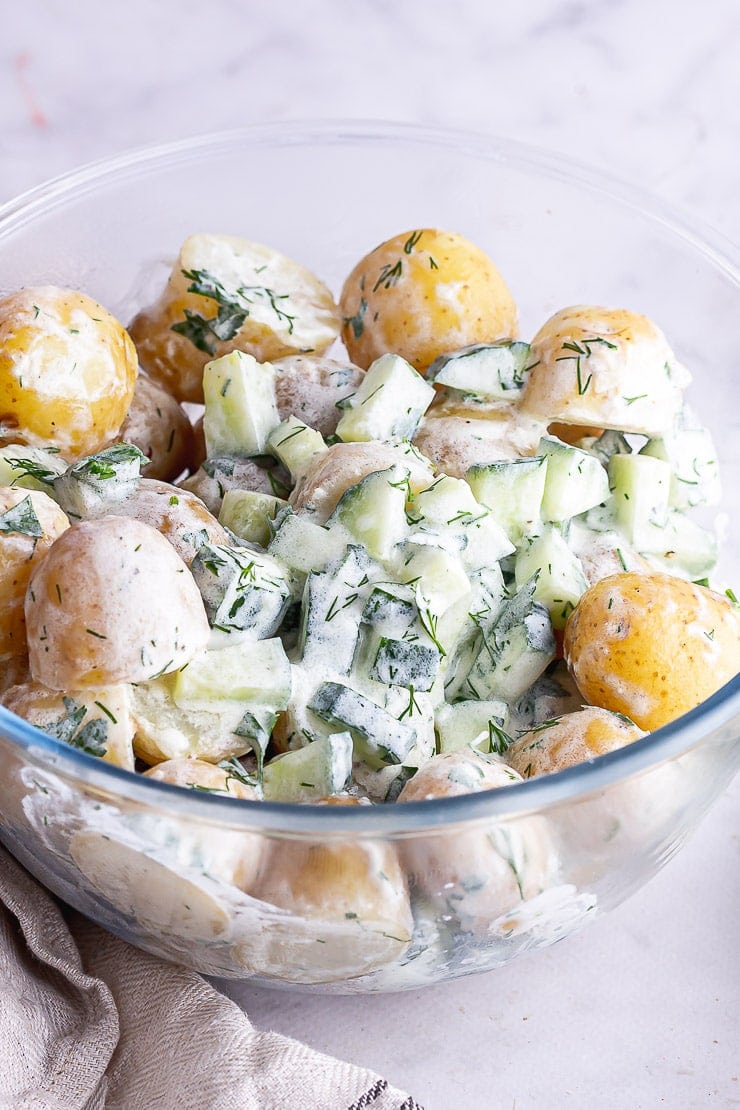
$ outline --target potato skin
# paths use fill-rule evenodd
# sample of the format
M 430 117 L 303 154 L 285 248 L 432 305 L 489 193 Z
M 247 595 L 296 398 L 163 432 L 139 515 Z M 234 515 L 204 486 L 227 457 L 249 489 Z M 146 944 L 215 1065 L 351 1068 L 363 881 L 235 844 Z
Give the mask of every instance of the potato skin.
M 585 699 L 595 705 L 628 715 L 641 729 L 654 730 L 700 704 L 740 670 L 740 613 L 727 598 L 708 589 L 666 574 L 632 572 L 608 576 L 590 586 L 567 621 L 564 638 L 564 654 L 568 667 Z
M 111 442 L 122 424 L 133 395 L 138 368 L 136 352 L 131 338 L 117 319 L 94 300 L 73 290 L 49 286 L 19 290 L 0 300 L 0 395 L 3 399 L 0 414 L 0 443 L 23 443 L 42 448 L 54 445 L 69 462 L 96 451 Z
M 339 301 L 343 319 L 342 338 L 353 362 L 366 370 L 375 359 L 388 352 L 398 353 L 423 374 L 438 355 L 475 343 L 516 337 L 518 330 L 516 306 L 499 270 L 482 250 L 459 234 L 433 229 L 406 231 L 384 242 L 360 260 L 345 281 Z
M 161 672 L 177 669 L 192 659 L 208 642 L 210 631 L 201 596 L 190 573 L 168 542 L 157 532 L 142 522 L 113 515 L 77 523 L 64 532 L 33 570 L 26 595 L 25 610 L 31 674 L 34 680 L 54 690 L 81 689 L 144 681 Z
M 195 455 L 195 434 L 188 415 L 172 395 L 142 372 L 137 380 L 132 401 L 120 430 L 119 439 L 137 446 L 149 460 L 143 471 L 146 478 L 172 481 L 190 467 Z
M 29 498 L 43 533 L 38 538 L 19 532 L 0 532 L 0 597 L 2 601 L 0 608 L 0 661 L 15 656 L 25 656 L 27 649 L 24 603 L 27 585 L 34 566 L 42 559 L 53 543 L 70 525 L 63 511 L 47 494 L 27 489 L 0 487 L 0 515 L 5 513 Z

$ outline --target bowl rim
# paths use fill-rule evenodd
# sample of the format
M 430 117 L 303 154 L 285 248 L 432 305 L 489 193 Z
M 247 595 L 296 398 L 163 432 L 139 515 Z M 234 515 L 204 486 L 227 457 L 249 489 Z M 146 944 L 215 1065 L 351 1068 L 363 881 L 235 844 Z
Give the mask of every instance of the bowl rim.
M 325 807 L 306 804 L 251 801 L 182 789 L 106 763 L 57 740 L 0 706 L 0 738 L 16 743 L 39 769 L 47 768 L 64 777 L 130 802 L 154 807 L 160 802 L 167 810 L 192 819 L 296 834 L 308 832 L 395 835 L 496 816 L 516 817 L 588 795 L 685 752 L 740 717 L 740 673 L 699 706 L 635 744 L 554 774 L 509 785 L 504 789 L 402 804 L 349 807 Z M 27 224 L 96 189 L 107 181 L 146 176 L 150 169 L 190 161 L 242 145 L 295 146 L 378 142 L 440 147 L 545 176 L 608 198 L 621 208 L 633 209 L 682 240 L 740 288 L 740 249 L 713 227 L 641 188 L 560 153 L 519 141 L 458 129 L 382 121 L 337 119 L 259 124 L 198 135 L 171 142 L 134 148 L 118 155 L 93 161 L 43 182 L 0 205 L 0 245 Z

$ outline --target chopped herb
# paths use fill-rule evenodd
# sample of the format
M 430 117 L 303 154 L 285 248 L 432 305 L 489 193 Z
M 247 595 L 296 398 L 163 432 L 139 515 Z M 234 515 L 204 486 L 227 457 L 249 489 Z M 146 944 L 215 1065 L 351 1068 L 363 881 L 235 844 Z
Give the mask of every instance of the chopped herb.
M 384 265 L 374 286 L 372 292 L 376 292 L 381 286 L 387 290 L 396 284 L 402 275 L 403 264 L 401 259 L 399 258 L 394 265 L 388 264 Z
M 93 702 L 109 719 L 113 724 L 117 724 L 117 719 L 107 707 L 102 703 L 98 701 Z
M 107 636 L 89 628 L 86 628 L 86 632 L 92 636 L 99 639 L 103 640 L 107 640 Z
M 419 230 L 411 233 L 411 234 L 404 244 L 403 250 L 406 255 L 410 255 L 420 240 L 423 234 L 423 230 Z
M 43 535 L 43 530 L 33 506 L 30 495 L 24 498 L 19 503 L 0 515 L 0 534 L 23 534 L 37 539 Z
M 216 315 L 208 318 L 188 309 L 184 310 L 185 320 L 172 325 L 172 330 L 190 340 L 196 348 L 208 354 L 215 354 L 216 343 L 233 339 L 252 312 L 256 302 L 266 301 L 281 323 L 287 324 L 288 333 L 292 335 L 296 317 L 287 313 L 278 303 L 289 299 L 289 294 L 277 294 L 273 289 L 263 286 L 241 285 L 230 294 L 214 275 L 205 270 L 182 270 L 183 276 L 191 282 L 187 291 L 214 300 L 219 307 Z

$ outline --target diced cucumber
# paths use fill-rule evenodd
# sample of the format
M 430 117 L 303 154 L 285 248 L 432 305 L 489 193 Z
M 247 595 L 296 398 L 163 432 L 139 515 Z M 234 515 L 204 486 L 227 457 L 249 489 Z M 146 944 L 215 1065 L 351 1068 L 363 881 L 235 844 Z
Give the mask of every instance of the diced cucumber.
M 380 629 L 384 635 L 401 637 L 418 617 L 418 610 L 414 598 L 414 592 L 410 587 L 392 583 L 375 586 L 370 593 L 362 613 L 362 622 L 374 628 Z
M 259 364 L 253 356 L 240 351 L 234 351 L 206 364 L 203 375 L 203 388 L 205 404 L 204 429 L 207 455 L 246 456 L 266 454 L 269 434 L 280 423 L 275 394 L 275 371 L 270 363 Z
M 721 490 L 717 453 L 709 430 L 703 426 L 690 408 L 686 405 L 678 416 L 672 429 L 666 431 L 660 439 L 650 439 L 640 453 L 668 462 L 672 471 L 670 487 L 669 503 L 674 508 L 683 510 L 702 504 L 715 504 L 720 500 Z
M 293 570 L 303 573 L 307 573 L 313 570 L 320 571 L 343 556 L 347 547 L 348 537 L 338 528 L 330 529 L 311 520 L 309 516 L 296 513 L 286 508 L 276 521 L 276 530 L 268 546 L 268 553 Z
M 118 443 L 98 453 L 87 457 L 71 465 L 59 476 L 53 479 L 53 496 L 67 515 L 76 520 L 115 511 L 115 504 L 124 500 L 136 487 L 139 481 L 141 466 L 148 462 L 146 456 L 134 444 Z
M 401 357 L 394 354 L 385 354 L 372 363 L 357 391 L 347 402 L 337 428 L 337 435 L 345 442 L 384 440 L 394 438 L 411 439 L 416 431 L 419 421 L 435 396 L 435 389 Z
M 502 341 L 492 344 L 475 344 L 438 357 L 429 368 L 426 379 L 456 390 L 492 399 L 513 400 L 521 394 L 526 381 L 526 373 L 531 349 L 528 343 L 521 341 Z
M 505 531 L 512 543 L 518 544 L 522 537 L 538 530 L 541 518 L 541 508 L 549 460 L 540 456 L 472 466 L 467 472 L 466 477 L 477 500 L 490 509 L 494 518 Z
M 199 588 L 212 629 L 225 635 L 239 633 L 251 639 L 264 639 L 272 635 L 280 625 L 291 599 L 291 582 L 287 571 L 277 560 L 267 555 L 249 549 L 204 543 L 199 549 L 191 565 L 191 571 Z
M 404 640 L 381 637 L 370 673 L 370 678 L 384 684 L 411 687 L 415 690 L 427 692 L 433 687 L 439 667 L 441 657 L 438 648 Z
M 557 527 L 546 525 L 538 536 L 528 538 L 518 552 L 515 564 L 515 577 L 517 586 L 522 586 L 532 579 L 536 580 L 534 598 L 547 607 L 554 628 L 563 629 L 567 618 L 588 586 L 581 562 L 568 545 Z
M 717 559 L 717 537 L 677 510 L 670 510 L 665 526 L 660 528 L 656 527 L 645 534 L 650 543 L 643 546 L 641 553 L 657 569 L 684 576 L 692 580 L 705 576 L 714 570 Z
M 378 768 L 384 765 L 401 763 L 411 750 L 416 740 L 416 730 L 392 715 L 362 694 L 346 686 L 333 682 L 325 682 L 320 685 L 309 703 L 309 708 L 320 717 L 332 724 L 343 726 L 349 729 L 364 759 L 371 767 Z
M 419 546 L 410 541 L 404 547 L 402 560 L 397 572 L 401 580 L 414 586 L 416 603 L 424 629 L 440 652 L 445 654 L 453 650 L 458 636 L 467 616 L 467 608 L 472 592 L 469 578 L 459 558 L 440 548 L 429 546 Z
M 53 481 L 66 470 L 67 464 L 57 455 L 43 449 L 17 444 L 8 444 L 0 448 L 0 486 L 13 486 L 45 492 L 53 497 Z
M 277 426 L 268 437 L 268 447 L 290 472 L 294 484 L 305 472 L 309 463 L 317 454 L 326 452 L 327 448 L 323 438 L 319 432 L 305 424 L 292 414 L 288 419 Z
M 503 755 L 507 745 L 506 727 L 508 718 L 508 706 L 502 699 L 485 700 L 469 699 L 441 705 L 434 711 L 439 753 L 458 750 L 473 746 L 485 751 Z
M 504 531 L 494 518 L 492 513 L 477 501 L 466 481 L 448 476 L 442 476 L 413 500 L 412 513 L 416 523 L 411 538 L 419 541 L 425 532 L 438 537 L 438 545 L 448 547 L 450 539 L 454 540 L 464 566 L 469 573 L 482 567 L 491 565 L 512 552 L 514 548 Z
M 172 691 L 175 702 L 181 706 L 224 700 L 252 702 L 278 710 L 285 709 L 291 692 L 291 668 L 281 641 L 277 638 L 258 642 L 244 641 L 215 650 L 207 649 L 198 655 L 175 675 Z
M 539 443 L 538 454 L 547 457 L 547 467 L 541 512 L 543 521 L 565 521 L 605 501 L 609 495 L 609 483 L 606 470 L 597 458 L 577 448 L 568 445 L 553 437 L 543 436 Z
M 287 502 L 280 498 L 261 492 L 250 490 L 235 490 L 225 491 L 218 518 L 220 523 L 238 537 L 266 548 L 272 537 L 271 525 L 280 511 L 286 508 Z
M 668 515 L 671 471 L 669 464 L 662 460 L 645 455 L 633 454 L 616 454 L 611 457 L 608 466 L 609 484 L 612 492 L 611 501 L 616 525 L 638 552 L 650 547 L 654 540 L 655 529 L 662 529 L 666 524 Z
M 316 668 L 340 674 L 348 674 L 351 668 L 357 645 L 361 616 L 365 603 L 370 566 L 366 551 L 360 546 L 350 546 L 339 564 L 322 573 L 311 573 L 307 579 L 302 610 L 299 640 L 302 661 L 307 668 Z
M 352 536 L 366 547 L 371 556 L 384 562 L 389 559 L 394 548 L 403 541 L 408 533 L 408 526 L 405 509 L 409 486 L 409 471 L 400 466 L 394 465 L 388 469 L 369 474 L 356 484 L 345 491 L 328 522 L 329 526 L 337 523 L 350 532 Z
M 268 801 L 289 802 L 310 802 L 338 794 L 346 790 L 351 781 L 353 750 L 353 739 L 347 731 L 320 738 L 302 747 L 277 756 L 265 765 L 263 771 L 263 798 Z
M 542 673 L 555 656 L 556 648 L 551 622 L 547 610 L 534 599 L 535 582 L 530 581 L 505 603 L 490 631 L 485 631 L 479 652 L 462 687 L 463 696 L 483 699 L 502 698 L 510 701 L 520 696 Z
M 476 499 L 470 486 L 465 480 L 442 474 L 429 486 L 416 495 L 411 507 L 411 514 L 415 519 L 436 525 L 444 526 L 452 524 L 460 517 L 475 516 L 481 512 L 481 505 Z

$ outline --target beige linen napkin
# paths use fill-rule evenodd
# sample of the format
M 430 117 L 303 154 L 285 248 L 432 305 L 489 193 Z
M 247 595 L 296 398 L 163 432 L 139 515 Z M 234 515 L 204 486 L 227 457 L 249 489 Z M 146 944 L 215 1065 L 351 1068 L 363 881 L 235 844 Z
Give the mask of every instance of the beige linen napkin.
M 416 1101 L 371 1072 L 321 1054 L 289 1038 L 255 1029 L 241 1010 L 198 975 L 141 952 L 61 905 L 0 847 L 0 1109 L 5 1110 L 215 1110 L 422 1110 Z

